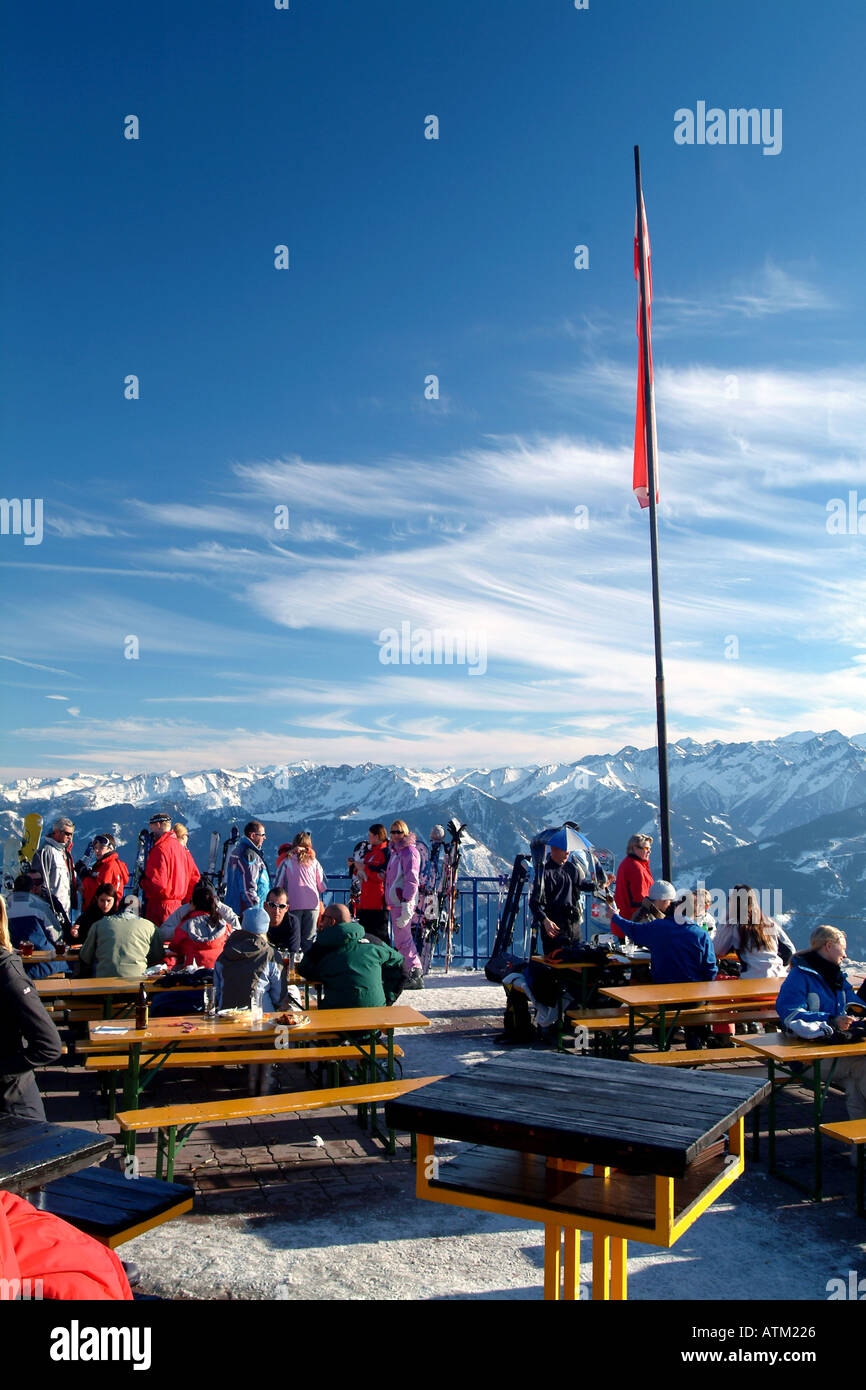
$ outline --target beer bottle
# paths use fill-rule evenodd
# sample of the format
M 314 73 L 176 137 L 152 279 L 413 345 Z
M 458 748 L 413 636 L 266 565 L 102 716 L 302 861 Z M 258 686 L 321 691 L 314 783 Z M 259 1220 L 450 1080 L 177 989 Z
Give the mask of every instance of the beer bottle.
M 149 1015 L 149 1006 L 147 992 L 143 981 L 140 985 L 137 998 L 135 1020 L 136 1029 L 141 1031 L 146 1029 L 148 1025 Z

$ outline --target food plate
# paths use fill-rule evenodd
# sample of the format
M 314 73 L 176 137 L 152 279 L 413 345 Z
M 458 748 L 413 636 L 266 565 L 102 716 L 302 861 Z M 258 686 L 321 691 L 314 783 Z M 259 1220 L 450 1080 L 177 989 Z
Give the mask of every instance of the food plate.
M 310 1022 L 309 1016 L 305 1014 L 291 1012 L 287 1012 L 278 1015 L 274 1020 L 275 1026 L 284 1026 L 298 1028 L 308 1026 Z
M 230 1008 L 228 1009 L 222 1009 L 217 1011 L 217 1017 L 233 1020 L 250 1019 L 250 1008 Z

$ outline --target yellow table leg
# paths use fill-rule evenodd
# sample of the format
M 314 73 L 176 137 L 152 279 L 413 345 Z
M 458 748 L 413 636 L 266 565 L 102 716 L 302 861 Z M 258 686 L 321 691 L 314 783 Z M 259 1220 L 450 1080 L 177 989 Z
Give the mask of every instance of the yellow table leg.
M 609 1301 L 610 1293 L 610 1236 L 596 1231 L 593 1235 L 592 1256 L 592 1297 L 594 1301 Z
M 617 1301 L 627 1301 L 627 1241 L 623 1239 L 613 1238 L 611 1244 L 611 1299 Z
M 561 1227 L 551 1224 L 545 1224 L 544 1265 L 544 1300 L 559 1300 L 560 1296 L 562 1231 Z
M 563 1300 L 577 1301 L 579 1297 L 580 1256 L 580 1232 L 574 1228 L 566 1227 L 564 1231 L 564 1251 Z

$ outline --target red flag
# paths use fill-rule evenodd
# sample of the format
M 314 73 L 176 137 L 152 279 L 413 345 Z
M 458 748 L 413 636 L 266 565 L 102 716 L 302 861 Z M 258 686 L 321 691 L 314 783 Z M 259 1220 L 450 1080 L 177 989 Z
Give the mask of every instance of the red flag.
M 634 450 L 633 489 L 641 508 L 649 507 L 647 463 L 647 426 L 645 408 L 645 375 L 647 368 L 644 358 L 641 318 L 641 294 L 639 289 L 638 298 L 637 331 L 639 346 L 636 420 Z M 651 406 L 651 426 L 656 475 L 656 503 L 659 499 L 658 486 L 658 457 L 653 396 L 653 377 L 651 331 L 652 286 L 649 237 L 643 200 L 641 194 L 641 210 L 646 257 L 645 280 L 647 291 L 648 357 Z M 635 277 L 640 287 L 640 249 L 636 214 L 635 223 L 634 252 Z

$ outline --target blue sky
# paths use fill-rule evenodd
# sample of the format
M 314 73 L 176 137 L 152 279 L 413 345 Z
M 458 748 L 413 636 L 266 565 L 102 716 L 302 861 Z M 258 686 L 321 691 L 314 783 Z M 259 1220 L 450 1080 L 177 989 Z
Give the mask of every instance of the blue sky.
M 632 144 L 640 141 L 653 259 L 663 613 L 671 735 L 729 739 L 774 737 L 803 727 L 864 731 L 864 536 L 827 533 L 827 503 L 859 489 L 866 510 L 862 241 L 866 196 L 859 170 L 865 15 L 846 5 L 820 9 L 804 0 L 700 6 L 677 0 L 595 0 L 582 12 L 570 0 L 292 1 L 287 13 L 267 1 L 30 7 L 12 0 L 2 17 L 1 495 L 44 500 L 42 544 L 0 535 L 2 775 L 90 770 L 157 770 L 297 761 L 480 765 L 553 761 L 655 740 L 647 521 L 630 494 L 636 362 Z M 696 105 L 782 109 L 782 150 L 674 143 L 674 111 Z M 485 665 L 382 664 L 382 634 L 407 624 L 413 637 L 438 631 L 484 646 Z M 140 400 L 124 400 L 126 374 L 140 377 Z M 127 115 L 139 116 L 140 139 L 122 138 Z M 290 269 L 274 269 L 276 245 L 289 246 Z M 589 247 L 589 269 L 573 268 L 575 245 Z M 423 138 L 429 114 L 439 116 L 439 140 Z M 439 377 L 439 399 L 424 399 L 429 375 Z

